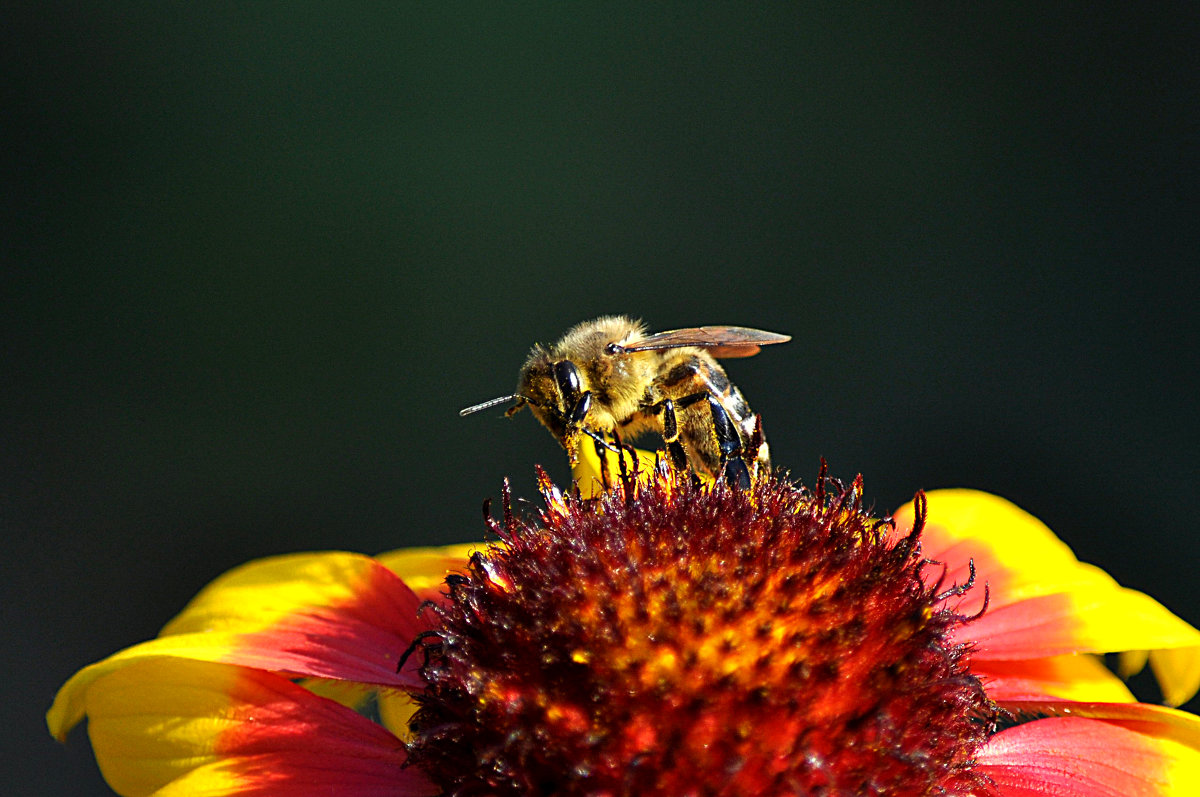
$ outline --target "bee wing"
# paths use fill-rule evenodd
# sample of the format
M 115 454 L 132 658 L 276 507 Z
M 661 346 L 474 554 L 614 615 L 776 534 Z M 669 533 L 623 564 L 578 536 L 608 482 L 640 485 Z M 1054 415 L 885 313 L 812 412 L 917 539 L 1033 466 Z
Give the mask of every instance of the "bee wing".
M 712 356 L 719 358 L 749 357 L 757 354 L 762 346 L 787 342 L 791 336 L 756 329 L 734 326 L 703 326 L 691 328 L 667 331 L 653 334 L 619 348 L 624 352 L 659 350 L 683 347 L 698 347 L 706 349 Z

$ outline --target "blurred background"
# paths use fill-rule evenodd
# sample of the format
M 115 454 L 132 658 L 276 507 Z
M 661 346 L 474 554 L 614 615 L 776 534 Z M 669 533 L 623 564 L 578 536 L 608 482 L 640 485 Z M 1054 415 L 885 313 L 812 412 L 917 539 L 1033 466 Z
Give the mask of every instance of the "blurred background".
M 840 478 L 864 474 L 868 499 L 889 511 L 923 488 L 966 485 L 1005 495 L 1044 520 L 1079 553 L 1198 624 L 1197 254 L 1200 250 L 1200 8 L 1193 4 L 1100 4 L 1055 11 L 1030 2 L 991 10 L 941 3 L 717 9 L 680 5 L 579 10 L 547 5 L 98 4 L 82 7 L 42 3 L 2 11 L 4 214 L 0 456 L 5 722 L 0 725 L 11 793 L 108 795 L 81 731 L 64 748 L 47 737 L 42 716 L 58 686 L 79 667 L 153 634 L 210 578 L 249 558 L 304 549 L 378 550 L 481 538 L 480 504 L 510 475 L 518 495 L 532 497 L 534 462 L 566 479 L 562 451 L 527 413 L 506 421 L 499 410 L 459 419 L 457 409 L 512 390 L 527 348 L 599 313 L 640 315 L 654 329 L 728 322 L 790 333 L 795 341 L 727 367 L 765 422 L 776 463 L 810 483 L 823 456 Z

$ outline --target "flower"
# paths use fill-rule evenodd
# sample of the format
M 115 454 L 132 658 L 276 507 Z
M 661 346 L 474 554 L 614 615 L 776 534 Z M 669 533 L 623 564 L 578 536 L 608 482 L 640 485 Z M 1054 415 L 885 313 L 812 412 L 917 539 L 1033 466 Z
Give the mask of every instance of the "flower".
M 1100 570 L 1081 563 L 1040 522 L 999 497 L 968 490 L 933 491 L 882 520 L 863 509 L 861 482 L 844 488 L 820 478 L 813 492 L 769 477 L 748 491 L 694 484 L 666 470 L 645 468 L 641 484 L 627 477 L 593 497 L 565 496 L 541 477 L 547 507 L 535 523 L 513 520 L 508 499 L 492 545 L 402 551 L 373 558 L 335 551 L 255 561 L 225 574 L 202 591 L 158 636 L 81 670 L 60 691 L 47 717 L 51 732 L 60 739 L 85 716 L 102 773 L 120 794 L 670 794 L 992 794 L 996 795 L 1193 794 L 1200 785 L 1200 718 L 1173 709 L 1139 703 L 1094 654 L 1124 652 L 1129 666 L 1148 659 L 1171 703 L 1186 700 L 1200 687 L 1200 633 L 1143 594 L 1121 588 Z

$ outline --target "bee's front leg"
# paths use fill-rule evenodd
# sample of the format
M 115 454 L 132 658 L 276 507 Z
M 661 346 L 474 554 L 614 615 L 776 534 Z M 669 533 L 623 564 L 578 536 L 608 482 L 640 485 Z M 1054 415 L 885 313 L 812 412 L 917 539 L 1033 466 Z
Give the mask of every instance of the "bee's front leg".
M 594 439 L 593 442 L 596 454 L 600 463 L 600 473 L 601 481 L 604 490 L 611 490 L 613 488 L 607 455 L 609 446 L 605 443 L 599 440 Z
M 581 426 L 591 406 L 592 396 L 591 391 L 583 391 L 572 408 L 568 417 L 568 424 L 571 426 Z

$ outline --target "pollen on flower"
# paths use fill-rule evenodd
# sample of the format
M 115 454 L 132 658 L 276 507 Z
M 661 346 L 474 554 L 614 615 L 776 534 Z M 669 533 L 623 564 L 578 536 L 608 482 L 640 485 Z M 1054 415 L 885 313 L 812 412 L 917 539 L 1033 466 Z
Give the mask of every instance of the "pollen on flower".
M 593 502 L 561 495 L 542 480 L 548 508 L 535 523 L 514 520 L 506 500 L 504 521 L 492 523 L 502 542 L 475 556 L 465 576 L 448 582 L 448 600 L 433 607 L 437 631 L 424 641 L 426 687 L 412 724 L 411 760 L 449 793 L 659 795 L 698 794 L 988 794 L 989 782 L 973 770 L 973 756 L 995 723 L 996 712 L 968 667 L 968 651 L 948 641 L 950 632 L 967 619 L 939 604 L 938 587 L 923 584 L 918 525 L 911 535 L 897 542 L 889 524 L 861 508 L 861 485 L 810 492 L 788 482 L 763 477 L 749 491 L 703 485 L 660 471 L 647 484 L 627 483 Z

